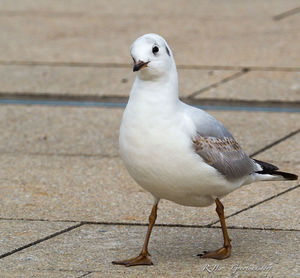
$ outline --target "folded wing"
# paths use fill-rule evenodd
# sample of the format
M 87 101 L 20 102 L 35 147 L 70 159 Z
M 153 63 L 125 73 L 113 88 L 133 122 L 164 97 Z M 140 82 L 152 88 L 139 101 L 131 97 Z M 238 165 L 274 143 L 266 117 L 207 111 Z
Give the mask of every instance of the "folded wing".
M 217 170 L 229 180 L 233 180 L 241 178 L 251 174 L 259 170 L 258 165 L 243 151 L 238 143 L 231 137 L 227 137 L 219 138 L 207 136 L 201 136 L 199 133 L 192 139 L 194 144 L 194 148 L 197 154 L 200 155 L 205 162 L 213 167 Z

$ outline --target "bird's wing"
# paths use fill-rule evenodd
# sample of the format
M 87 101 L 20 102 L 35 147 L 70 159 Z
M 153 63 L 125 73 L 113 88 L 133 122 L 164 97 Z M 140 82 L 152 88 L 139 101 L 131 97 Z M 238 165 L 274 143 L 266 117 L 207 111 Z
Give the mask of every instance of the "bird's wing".
M 182 108 L 185 114 L 189 115 L 190 118 L 195 126 L 196 131 L 203 136 L 206 137 L 210 136 L 211 137 L 222 138 L 226 137 L 230 138 L 234 138 L 231 134 L 222 123 L 217 120 L 212 116 L 206 112 L 202 110 L 195 107 L 190 106 L 184 103 L 182 103 Z
M 195 133 L 192 137 L 196 153 L 201 156 L 203 160 L 225 176 L 226 179 L 231 180 L 239 179 L 257 171 L 261 171 L 261 167 L 245 153 L 225 126 L 209 114 L 202 110 L 185 104 L 183 104 L 182 108 L 192 121 L 195 127 Z
M 215 168 L 229 180 L 233 180 L 241 178 L 253 173 L 259 169 L 256 163 L 250 158 L 247 155 L 241 148 L 237 142 L 232 138 L 228 137 L 218 138 L 209 136 L 205 137 L 199 134 L 198 134 L 193 138 L 192 138 L 195 150 L 198 155 L 200 155 L 205 162 Z

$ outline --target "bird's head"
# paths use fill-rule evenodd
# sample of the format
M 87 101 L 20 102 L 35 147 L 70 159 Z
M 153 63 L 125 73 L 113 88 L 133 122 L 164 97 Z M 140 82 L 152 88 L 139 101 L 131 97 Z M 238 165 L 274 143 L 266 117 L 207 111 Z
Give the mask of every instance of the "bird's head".
M 176 68 L 172 53 L 166 41 L 160 36 L 156 34 L 150 33 L 152 34 L 146 34 L 136 39 L 131 46 L 130 51 L 134 62 L 133 71 L 138 71 L 138 74 L 141 79 L 153 79 L 161 77 L 167 75 L 174 66 L 176 70 Z

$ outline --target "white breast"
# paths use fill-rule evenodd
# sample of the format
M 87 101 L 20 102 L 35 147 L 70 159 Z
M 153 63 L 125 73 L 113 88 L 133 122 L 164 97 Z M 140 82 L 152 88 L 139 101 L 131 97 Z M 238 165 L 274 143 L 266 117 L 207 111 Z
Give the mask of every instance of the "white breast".
M 158 198 L 168 199 L 177 203 L 185 205 L 198 206 L 206 206 L 210 204 L 214 201 L 215 196 L 220 196 L 228 193 L 232 190 L 226 187 L 226 181 L 222 176 L 217 173 L 215 169 L 203 162 L 201 158 L 193 150 L 191 138 L 193 132 L 195 132 L 193 124 L 178 111 L 173 111 L 172 117 L 169 117 L 168 112 L 162 113 L 161 109 L 157 114 L 151 109 L 143 108 L 140 106 L 129 104 L 124 112 L 123 119 L 120 131 L 120 154 L 131 176 L 135 179 L 138 184 Z

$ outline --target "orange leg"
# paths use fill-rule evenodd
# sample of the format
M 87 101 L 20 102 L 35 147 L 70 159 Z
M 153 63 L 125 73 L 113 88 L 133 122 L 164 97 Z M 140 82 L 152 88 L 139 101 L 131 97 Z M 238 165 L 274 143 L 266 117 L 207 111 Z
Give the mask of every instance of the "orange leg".
M 203 254 L 199 254 L 197 255 L 201 257 L 199 258 L 211 258 L 220 260 L 228 258 L 231 254 L 231 246 L 230 241 L 231 241 L 228 234 L 224 215 L 224 207 L 223 205 L 218 198 L 215 200 L 216 204 L 216 211 L 219 217 L 222 229 L 224 241 L 223 247 L 214 251 L 210 252 L 205 251 Z
M 154 202 L 156 203 L 153 205 L 151 213 L 149 217 L 149 224 L 148 229 L 143 247 L 141 253 L 136 257 L 125 260 L 119 261 L 114 261 L 111 263 L 115 264 L 124 265 L 128 267 L 130 266 L 143 265 L 151 265 L 153 264 L 149 257 L 150 255 L 148 251 L 148 245 L 152 229 L 155 223 L 155 221 L 157 216 L 157 212 L 158 202 Z

